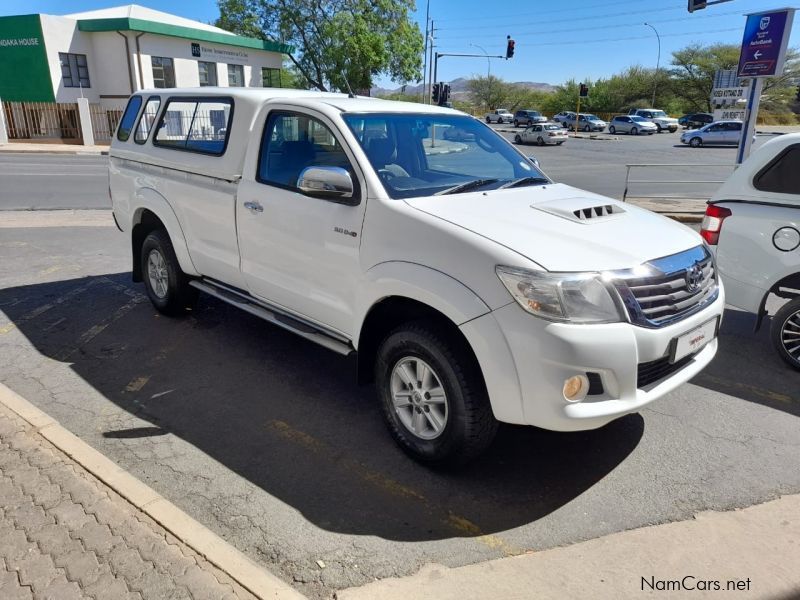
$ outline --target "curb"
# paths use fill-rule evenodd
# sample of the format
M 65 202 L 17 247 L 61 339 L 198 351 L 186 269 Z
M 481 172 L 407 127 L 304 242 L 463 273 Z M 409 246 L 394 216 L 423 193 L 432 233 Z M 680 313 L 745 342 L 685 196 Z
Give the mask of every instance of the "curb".
M 109 151 L 105 150 L 101 151 L 71 150 L 65 150 L 23 149 L 16 149 L 12 148 L 0 148 L 0 156 L 4 153 L 19 154 L 51 154 L 74 155 L 93 156 L 108 155 Z
M 59 424 L 52 418 L 6 386 L 0 383 L 0 403 L 34 427 L 41 436 L 166 529 L 257 597 L 262 599 L 305 600 L 304 596 L 287 584 L 258 565 L 238 550 L 142 482 Z

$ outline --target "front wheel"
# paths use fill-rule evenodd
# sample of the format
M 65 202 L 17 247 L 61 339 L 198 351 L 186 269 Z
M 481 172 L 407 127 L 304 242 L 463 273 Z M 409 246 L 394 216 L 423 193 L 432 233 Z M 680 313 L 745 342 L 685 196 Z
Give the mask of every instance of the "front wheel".
M 656 133 L 662 133 L 662 127 L 658 124 L 656 124 Z
M 178 315 L 182 313 L 193 304 L 197 297 L 197 290 L 189 285 L 189 279 L 181 270 L 170 239 L 166 231 L 158 229 L 151 232 L 144 240 L 141 250 L 141 261 L 143 278 L 147 294 L 152 303 L 159 312 L 168 315 Z
M 496 432 L 497 422 L 493 416 L 487 392 L 477 362 L 456 335 L 435 322 L 417 321 L 402 325 L 387 336 L 379 347 L 375 370 L 376 385 L 386 423 L 394 439 L 403 450 L 418 461 L 433 465 L 451 465 L 462 464 L 482 453 L 490 444 Z
M 689 144 L 692 147 L 697 148 L 701 146 L 702 146 L 702 139 L 698 137 L 694 137 L 690 139 Z
M 772 319 L 771 332 L 771 337 L 773 345 L 780 357 L 789 365 L 795 369 L 800 370 L 800 298 L 796 298 L 783 306 Z
M 520 135 L 516 134 L 514 140 L 516 144 L 520 144 L 522 143 L 522 139 Z
M 609 129 L 609 133 L 611 134 L 615 134 L 616 132 L 615 128 L 614 126 L 610 126 Z
M 540 146 L 544 146 L 545 144 L 545 143 L 542 137 L 540 135 L 537 139 L 537 144 Z
M 514 122 L 514 127 L 519 127 L 519 122 L 520 121 L 516 120 Z
M 486 123 L 488 124 L 491 124 L 491 120 L 487 115 L 486 119 Z
M 586 132 L 590 132 L 591 131 L 591 127 L 588 125 L 587 124 L 584 128 L 585 133 Z
M 638 135 L 638 130 L 636 127 L 632 127 L 634 128 L 631 128 L 630 133 L 632 135 Z

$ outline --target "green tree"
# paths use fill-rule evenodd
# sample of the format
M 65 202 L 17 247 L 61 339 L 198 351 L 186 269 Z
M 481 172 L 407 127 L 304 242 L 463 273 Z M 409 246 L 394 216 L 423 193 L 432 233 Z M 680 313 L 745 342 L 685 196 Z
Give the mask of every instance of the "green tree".
M 483 106 L 487 110 L 491 110 L 499 108 L 506 108 L 506 104 L 511 94 L 511 90 L 509 84 L 499 78 L 489 74 L 487 77 L 476 77 L 468 80 L 467 85 L 472 102 L 478 106 Z
M 418 81 L 421 77 L 423 38 L 418 26 L 409 17 L 415 6 L 414 0 L 218 0 L 220 18 L 215 22 L 216 26 L 239 34 L 292 45 L 297 49 L 297 54 L 289 57 L 295 67 L 309 85 L 324 90 L 331 88 L 346 91 L 348 81 L 355 92 L 369 90 L 375 77 L 384 74 L 398 82 Z
M 697 111 L 708 111 L 710 107 L 710 98 L 713 87 L 713 80 L 717 69 L 733 69 L 738 66 L 740 49 L 738 45 L 722 44 L 717 44 L 706 46 L 699 44 L 693 44 L 681 50 L 675 51 L 671 62 L 674 67 L 671 71 L 672 77 L 675 84 L 674 89 L 676 96 L 683 100 L 686 108 Z

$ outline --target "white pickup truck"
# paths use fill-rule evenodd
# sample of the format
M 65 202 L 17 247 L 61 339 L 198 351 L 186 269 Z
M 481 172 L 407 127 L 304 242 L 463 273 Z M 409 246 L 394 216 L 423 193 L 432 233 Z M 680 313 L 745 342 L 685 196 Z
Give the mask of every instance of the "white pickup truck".
M 375 381 L 383 415 L 394 438 L 405 451 L 424 463 L 458 463 L 476 456 L 492 441 L 498 421 L 569 431 L 596 428 L 639 409 L 696 375 L 714 357 L 724 298 L 711 253 L 698 234 L 657 214 L 552 181 L 508 141 L 474 118 L 447 108 L 307 91 L 227 88 L 145 90 L 132 95 L 110 149 L 110 190 L 116 223 L 130 237 L 134 281 L 142 281 L 155 307 L 166 314 L 182 314 L 200 290 L 341 354 L 356 353 L 360 381 Z M 456 141 L 446 139 L 450 127 L 467 133 Z
M 757 315 L 756 331 L 765 317 L 768 298 L 773 294 L 787 302 L 772 316 L 770 332 L 773 346 L 787 364 L 800 371 L 800 134 L 788 134 L 773 139 L 754 152 L 730 177 L 713 197 L 708 205 L 701 233 L 716 252 L 720 272 L 724 275 L 730 304 Z
M 662 110 L 658 109 L 635 108 L 628 111 L 628 116 L 639 116 L 656 125 L 657 133 L 661 133 L 666 130 L 673 134 L 679 127 L 678 119 L 670 117 Z

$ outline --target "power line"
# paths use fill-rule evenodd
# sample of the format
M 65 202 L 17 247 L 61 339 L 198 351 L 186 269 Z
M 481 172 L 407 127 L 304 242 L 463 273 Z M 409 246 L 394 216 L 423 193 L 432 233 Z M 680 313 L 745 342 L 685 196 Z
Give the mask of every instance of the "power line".
M 698 16 L 694 17 L 680 17 L 668 19 L 659 19 L 658 24 L 666 23 L 681 22 L 692 20 L 707 19 L 717 18 L 735 15 L 742 15 L 741 11 L 729 11 L 729 12 Z M 537 37 L 564 33 L 575 32 L 575 27 L 566 29 L 541 31 L 515 31 L 515 38 L 519 38 L 520 35 L 536 35 Z M 441 36 L 446 39 L 473 39 L 474 35 L 467 34 L 461 35 L 455 35 Z M 470 28 L 483 30 L 495 28 L 501 28 L 508 29 L 507 25 L 489 25 L 481 27 L 477 26 Z M 642 25 L 641 19 L 633 22 L 615 24 L 615 27 L 624 27 Z M 439 31 L 446 31 L 443 27 Z
M 614 42 L 627 41 L 645 39 L 651 39 L 653 35 L 642 35 L 622 38 L 618 37 L 599 39 L 587 39 L 572 41 L 563 41 L 526 44 L 526 47 L 554 46 Z M 661 34 L 661 38 L 668 37 L 683 37 L 695 35 L 703 35 L 715 33 L 719 33 L 736 31 L 741 32 L 741 27 L 713 30 L 708 30 L 668 34 Z
M 515 17 L 520 16 L 536 16 L 556 14 L 561 14 L 569 12 L 590 10 L 596 8 L 606 8 L 610 6 L 626 5 L 635 4 L 641 6 L 641 0 L 620 0 L 616 2 L 608 2 L 590 5 L 584 5 L 576 7 L 545 11 L 538 11 L 527 13 L 514 13 Z M 440 19 L 446 22 L 455 21 L 455 22 L 464 21 L 484 21 L 490 19 L 504 19 L 507 24 L 509 20 L 507 16 L 494 16 L 486 15 L 481 17 L 468 17 L 446 18 Z M 677 6 L 672 8 L 662 10 L 676 10 L 682 8 Z

